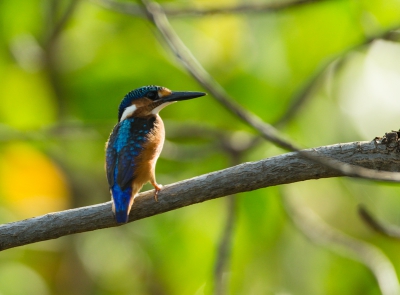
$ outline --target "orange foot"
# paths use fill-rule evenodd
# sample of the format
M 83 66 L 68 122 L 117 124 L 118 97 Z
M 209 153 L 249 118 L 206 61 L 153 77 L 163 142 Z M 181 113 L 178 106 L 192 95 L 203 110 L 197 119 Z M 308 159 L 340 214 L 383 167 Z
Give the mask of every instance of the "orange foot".
M 153 185 L 155 189 L 154 198 L 157 203 L 158 201 L 158 194 L 162 187 L 163 186 L 156 183 L 152 183 L 152 185 Z

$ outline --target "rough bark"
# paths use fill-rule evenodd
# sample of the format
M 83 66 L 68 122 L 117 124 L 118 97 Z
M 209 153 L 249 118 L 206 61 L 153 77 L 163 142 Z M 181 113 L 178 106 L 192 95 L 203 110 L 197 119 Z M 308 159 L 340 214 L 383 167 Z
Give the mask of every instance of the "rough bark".
M 136 198 L 130 216 L 130 222 L 197 203 L 233 194 L 262 188 L 307 180 L 343 176 L 338 172 L 330 169 L 323 165 L 304 158 L 296 152 L 293 152 L 254 162 L 250 162 L 164 186 L 158 197 L 158 203 L 153 200 L 153 191 L 143 192 Z M 111 202 L 57 212 L 16 222 L 0 225 L 0 250 L 56 238 L 66 235 L 110 227 L 119 226 L 115 223 L 111 208 Z M 384 144 L 379 139 L 368 142 L 355 142 L 321 147 L 310 150 L 318 153 L 322 157 L 327 156 L 346 163 L 371 169 L 394 172 L 398 172 L 400 167 L 400 156 L 397 145 L 393 147 L 389 144 Z

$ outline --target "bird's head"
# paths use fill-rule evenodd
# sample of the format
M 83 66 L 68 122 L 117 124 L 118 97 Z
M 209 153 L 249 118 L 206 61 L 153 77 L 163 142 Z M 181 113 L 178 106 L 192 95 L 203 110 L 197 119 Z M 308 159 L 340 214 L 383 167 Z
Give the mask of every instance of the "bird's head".
M 147 117 L 156 115 L 161 109 L 170 104 L 178 101 L 191 99 L 206 95 L 207 93 L 186 91 L 184 92 L 172 91 L 164 87 L 152 85 L 138 88 L 128 93 L 124 98 L 119 106 L 118 121 L 120 122 L 129 117 Z

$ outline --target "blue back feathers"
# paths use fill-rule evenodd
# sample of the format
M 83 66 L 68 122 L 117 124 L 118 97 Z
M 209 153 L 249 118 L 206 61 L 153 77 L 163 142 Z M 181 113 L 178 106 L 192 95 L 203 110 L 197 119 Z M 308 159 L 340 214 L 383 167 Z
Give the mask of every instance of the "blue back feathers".
M 106 151 L 106 166 L 108 183 L 113 197 L 115 208 L 115 215 L 118 223 L 124 223 L 128 221 L 128 209 L 130 200 L 132 196 L 132 183 L 133 183 L 137 166 L 136 160 L 143 148 L 143 145 L 147 140 L 148 135 L 154 127 L 155 118 L 146 119 L 140 118 L 127 118 L 115 126 L 110 136 Z
M 125 109 L 131 105 L 133 100 L 134 100 L 145 97 L 147 93 L 155 91 L 156 92 L 162 88 L 162 87 L 154 85 L 150 85 L 148 86 L 144 86 L 131 91 L 127 94 L 125 96 L 120 104 L 119 108 L 118 117 L 118 121 L 120 121 L 122 115 Z

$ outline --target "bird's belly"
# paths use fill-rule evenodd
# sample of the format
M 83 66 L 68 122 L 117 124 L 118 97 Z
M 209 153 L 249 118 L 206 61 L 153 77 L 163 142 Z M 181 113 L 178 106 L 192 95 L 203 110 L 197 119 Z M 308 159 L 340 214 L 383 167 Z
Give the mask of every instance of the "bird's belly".
M 165 138 L 165 134 L 163 122 L 159 116 L 155 121 L 153 130 L 148 134 L 147 141 L 143 144 L 143 148 L 140 154 L 135 161 L 137 167 L 134 174 L 134 181 L 135 185 L 142 185 L 149 181 L 150 179 L 155 178 L 155 166 L 158 158 L 162 150 Z

